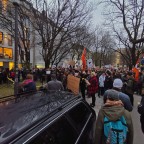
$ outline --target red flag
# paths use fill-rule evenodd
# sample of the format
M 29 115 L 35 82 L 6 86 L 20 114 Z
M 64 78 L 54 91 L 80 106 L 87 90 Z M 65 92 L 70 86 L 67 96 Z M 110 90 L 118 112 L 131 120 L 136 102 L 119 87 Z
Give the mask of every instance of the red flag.
M 86 67 L 86 48 L 84 48 L 81 58 L 83 67 L 83 71 L 85 71 Z
M 135 77 L 134 77 L 137 82 L 139 79 L 139 70 L 135 67 L 131 70 L 135 73 Z

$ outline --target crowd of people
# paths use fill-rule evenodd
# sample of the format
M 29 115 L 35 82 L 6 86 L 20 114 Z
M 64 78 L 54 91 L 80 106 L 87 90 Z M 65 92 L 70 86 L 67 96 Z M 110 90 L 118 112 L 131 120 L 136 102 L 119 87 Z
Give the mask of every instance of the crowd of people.
M 23 88 L 29 84 L 30 88 L 26 87 L 28 90 L 36 90 L 35 82 L 38 81 L 42 82 L 43 87 L 49 90 L 67 90 L 67 76 L 70 75 L 80 78 L 79 89 L 83 99 L 86 100 L 86 96 L 92 99 L 90 106 L 95 108 L 96 102 L 96 93 L 98 93 L 98 97 L 102 97 L 104 102 L 104 106 L 100 109 L 96 124 L 96 133 L 98 137 L 95 144 L 106 143 L 110 143 L 111 140 L 115 141 L 113 137 L 109 140 L 109 134 L 103 132 L 103 129 L 107 129 L 105 125 L 105 120 L 112 123 L 109 124 L 112 126 L 114 122 L 117 122 L 117 126 L 119 123 L 116 121 L 121 121 L 126 122 L 127 128 L 126 133 L 125 131 L 126 136 L 121 140 L 120 144 L 124 143 L 133 144 L 133 128 L 132 119 L 130 113 L 133 109 L 134 103 L 134 92 L 142 96 L 144 95 L 144 73 L 143 71 L 139 73 L 139 77 L 137 80 L 135 77 L 135 73 L 131 71 L 119 69 L 104 69 L 94 70 L 96 69 L 88 70 L 80 70 L 70 67 L 71 68 L 36 69 L 29 70 L 23 69 L 19 70 L 18 75 L 19 82 L 19 86 Z M 15 74 L 13 70 L 7 72 L 0 69 L 0 84 L 5 83 L 6 81 L 6 77 L 8 76 L 14 80 Z M 141 126 L 144 133 L 144 99 L 143 96 L 141 102 L 138 107 L 138 111 L 141 116 L 140 121 L 141 119 Z M 112 131 L 110 135 L 113 135 Z M 22 82 L 20 82 L 22 78 Z M 122 138 L 121 134 L 120 135 Z

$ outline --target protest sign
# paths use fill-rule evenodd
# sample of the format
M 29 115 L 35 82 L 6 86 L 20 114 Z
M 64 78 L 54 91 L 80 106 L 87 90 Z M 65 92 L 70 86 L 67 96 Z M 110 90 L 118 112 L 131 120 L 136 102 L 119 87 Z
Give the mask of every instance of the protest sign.
M 67 80 L 67 88 L 73 92 L 73 93 L 77 95 L 78 93 L 79 95 L 79 88 L 80 78 L 78 78 L 72 75 L 68 75 Z

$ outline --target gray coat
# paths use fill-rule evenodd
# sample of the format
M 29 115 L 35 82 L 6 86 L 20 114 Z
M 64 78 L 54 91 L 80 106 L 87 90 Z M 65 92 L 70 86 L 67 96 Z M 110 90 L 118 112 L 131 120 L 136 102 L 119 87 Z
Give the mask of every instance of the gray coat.
M 47 89 L 49 90 L 53 90 L 57 91 L 60 90 L 64 90 L 64 88 L 61 81 L 56 80 L 52 80 L 48 82 L 47 85 Z

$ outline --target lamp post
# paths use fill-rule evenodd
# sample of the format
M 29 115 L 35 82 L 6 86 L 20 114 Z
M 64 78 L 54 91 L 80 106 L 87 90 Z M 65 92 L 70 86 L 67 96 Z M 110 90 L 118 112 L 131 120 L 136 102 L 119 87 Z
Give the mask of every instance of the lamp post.
M 15 49 L 14 53 L 15 51 L 14 64 L 15 75 L 14 90 L 14 95 L 17 96 L 18 92 L 18 10 L 19 4 L 17 2 L 13 2 L 13 4 L 15 8 Z

